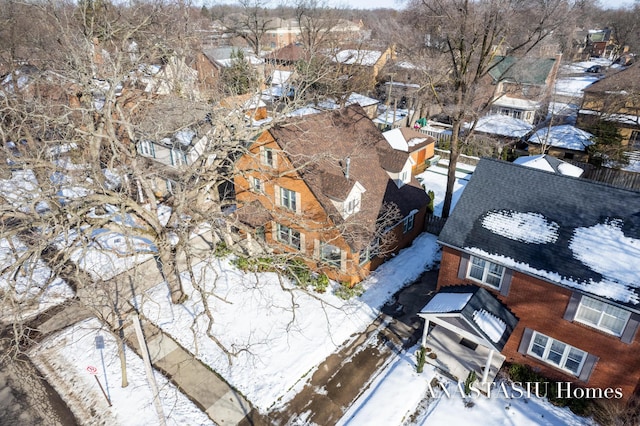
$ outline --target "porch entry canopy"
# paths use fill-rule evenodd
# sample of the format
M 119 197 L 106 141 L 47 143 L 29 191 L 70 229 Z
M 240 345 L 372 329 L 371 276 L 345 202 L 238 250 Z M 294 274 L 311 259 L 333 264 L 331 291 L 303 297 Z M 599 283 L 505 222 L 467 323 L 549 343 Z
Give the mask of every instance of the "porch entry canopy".
M 421 311 L 418 315 L 426 320 L 422 340 L 424 346 L 429 330 L 429 326 L 431 322 L 450 330 L 467 339 L 497 351 L 501 352 L 517 324 L 518 320 L 512 312 L 490 293 L 483 288 L 471 285 L 443 287 Z

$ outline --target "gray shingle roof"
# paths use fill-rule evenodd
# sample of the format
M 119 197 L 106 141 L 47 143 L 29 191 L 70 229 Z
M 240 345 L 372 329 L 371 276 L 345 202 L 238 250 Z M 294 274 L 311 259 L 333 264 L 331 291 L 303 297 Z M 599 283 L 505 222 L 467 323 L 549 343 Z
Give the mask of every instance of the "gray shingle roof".
M 482 159 L 439 237 L 440 243 L 479 255 L 518 271 L 564 286 L 609 299 L 636 309 L 640 308 L 640 266 L 631 259 L 640 254 L 640 192 L 612 187 L 601 183 L 565 176 L 496 160 Z

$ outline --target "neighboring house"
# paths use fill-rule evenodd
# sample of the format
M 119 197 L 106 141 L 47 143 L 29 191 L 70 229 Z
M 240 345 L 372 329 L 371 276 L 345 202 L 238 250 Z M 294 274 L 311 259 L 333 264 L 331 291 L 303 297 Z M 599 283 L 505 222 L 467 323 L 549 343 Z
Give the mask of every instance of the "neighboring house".
M 594 143 L 592 139 L 594 135 L 570 125 L 558 125 L 560 126 L 543 127 L 530 136 L 527 142 L 529 154 L 534 155 L 544 153 L 563 159 L 586 162 L 589 156 L 587 150 L 588 147 Z
M 194 69 L 186 62 L 184 58 L 173 55 L 157 64 L 151 64 L 141 65 L 138 70 L 131 74 L 128 83 L 134 87 L 144 92 L 159 95 L 177 94 L 177 95 L 195 100 L 200 99 L 201 95 L 200 90 L 200 78 L 198 70 Z
M 292 43 L 267 54 L 264 58 L 266 62 L 277 67 L 291 71 L 295 69 L 295 65 L 300 61 L 309 59 L 309 55 L 304 50 L 301 45 Z
M 395 57 L 395 52 L 393 47 L 389 47 L 384 50 L 351 49 L 339 50 L 334 53 L 331 58 L 334 63 L 338 64 L 347 74 L 361 74 L 365 77 L 370 80 L 372 87 L 380 71 L 388 61 Z
M 435 138 L 429 136 L 410 128 L 404 127 L 390 130 L 383 133 L 384 137 L 392 148 L 397 151 L 406 153 L 411 165 L 410 173 L 414 176 L 422 172 L 430 165 L 428 161 L 434 157 Z
M 422 232 L 429 198 L 412 175 L 401 173 L 409 162 L 409 158 L 400 159 L 358 104 L 345 108 L 292 118 L 266 131 L 249 147 L 248 152 L 237 161 L 234 182 L 240 220 L 254 229 L 256 238 L 263 238 L 278 252 L 289 253 L 304 260 L 333 279 L 351 284 L 357 283 L 392 253 L 409 245 L 416 236 Z
M 620 51 L 620 47 L 616 41 L 612 29 L 605 28 L 603 29 L 589 30 L 587 33 L 583 53 L 589 58 L 594 57 L 614 60 Z
M 207 48 L 203 49 L 202 53 L 204 56 L 201 61 L 207 65 L 201 65 L 206 67 L 207 71 L 213 73 L 212 67 L 216 69 L 218 73 L 224 69 L 232 66 L 237 57 L 238 52 L 240 52 L 247 62 L 258 70 L 262 71 L 264 67 L 264 60 L 258 57 L 249 49 L 230 46 L 223 46 L 225 47 Z
M 275 18 L 267 23 L 268 28 L 262 36 L 261 43 L 264 48 L 271 50 L 279 49 L 299 41 L 301 30 L 300 26 L 296 19 L 289 19 Z
M 509 56 L 501 56 L 494 59 L 496 64 L 489 72 L 495 87 L 489 113 L 505 115 L 520 119 L 531 124 L 535 123 L 546 116 L 549 101 L 550 101 L 561 60 L 561 54 L 553 58 L 539 58 L 533 57 L 517 58 Z
M 626 401 L 640 389 L 640 338 L 637 333 L 640 322 L 640 267 L 638 262 L 640 242 L 640 192 L 617 188 L 595 182 L 490 159 L 483 159 L 477 166 L 469 183 L 439 236 L 443 249 L 436 296 L 449 301 L 438 310 L 428 304 L 423 317 L 439 315 L 435 328 L 426 327 L 423 340 L 428 348 L 442 327 L 451 338 L 448 345 L 451 349 L 442 355 L 460 368 L 473 369 L 483 378 L 483 366 L 493 366 L 496 358 L 528 365 L 548 378 L 582 387 L 619 389 Z M 459 285 L 480 287 L 491 295 L 481 294 L 483 303 L 474 305 L 465 316 L 462 312 L 475 296 L 437 296 L 453 293 L 472 294 L 470 289 L 458 289 Z M 461 361 L 463 355 L 476 362 Z
M 188 167 L 199 161 L 209 161 L 202 156 L 209 148 L 213 131 L 213 126 L 206 116 L 213 110 L 207 104 L 192 102 L 179 98 L 173 98 L 164 102 L 160 100 L 146 109 L 141 121 L 136 126 L 136 148 L 139 155 L 154 161 L 156 165 L 155 169 L 159 177 L 156 183 L 156 192 L 160 195 L 172 193 L 175 188 L 176 177 Z
M 623 139 L 622 144 L 627 146 L 631 155 L 640 159 L 640 63 L 636 63 L 614 74 L 610 74 L 583 89 L 584 95 L 581 107 L 578 112 L 577 127 L 588 128 L 601 120 L 613 123 L 618 129 Z
M 272 119 L 268 114 L 267 106 L 263 100 L 261 94 L 254 94 L 248 93 L 246 94 L 226 97 L 219 102 L 220 107 L 236 112 L 243 115 L 245 120 L 248 125 L 254 127 L 268 124 Z
M 345 106 L 357 104 L 363 108 L 370 119 L 376 118 L 379 102 L 377 99 L 372 98 L 353 92 L 352 92 L 344 102 Z M 326 100 L 317 102 L 309 106 L 325 110 L 340 109 L 340 104 L 332 99 L 326 99 Z

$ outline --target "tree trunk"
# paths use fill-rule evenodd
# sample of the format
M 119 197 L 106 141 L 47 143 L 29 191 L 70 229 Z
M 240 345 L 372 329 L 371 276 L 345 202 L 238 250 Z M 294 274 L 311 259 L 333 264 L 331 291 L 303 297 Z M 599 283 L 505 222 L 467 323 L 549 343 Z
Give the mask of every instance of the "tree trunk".
M 176 267 L 176 256 L 174 250 L 170 247 L 165 247 L 163 248 L 159 247 L 159 257 L 158 266 L 162 274 L 168 285 L 171 295 L 172 303 L 177 304 L 184 302 L 186 298 L 179 275 L 179 272 Z
M 452 204 L 452 199 L 453 191 L 456 179 L 456 173 L 457 161 L 459 154 L 459 137 L 460 121 L 456 120 L 453 124 L 450 150 L 450 154 L 447 177 L 447 183 L 445 197 L 443 205 L 442 215 L 443 219 L 449 217 Z

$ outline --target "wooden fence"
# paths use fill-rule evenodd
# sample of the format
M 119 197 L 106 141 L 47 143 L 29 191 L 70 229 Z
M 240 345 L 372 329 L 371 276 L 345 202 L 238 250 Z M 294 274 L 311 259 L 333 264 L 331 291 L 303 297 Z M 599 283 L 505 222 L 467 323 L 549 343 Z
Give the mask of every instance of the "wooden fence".
M 448 219 L 428 214 L 426 214 L 425 221 L 424 230 L 430 234 L 439 235 L 447 220 Z
M 640 173 L 633 172 L 602 167 L 598 167 L 592 164 L 574 161 L 569 161 L 565 159 L 564 161 L 567 161 L 583 169 L 584 171 L 582 178 L 596 181 L 608 184 L 613 186 L 640 191 Z

